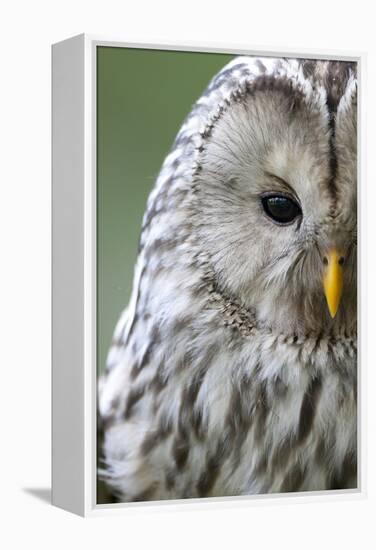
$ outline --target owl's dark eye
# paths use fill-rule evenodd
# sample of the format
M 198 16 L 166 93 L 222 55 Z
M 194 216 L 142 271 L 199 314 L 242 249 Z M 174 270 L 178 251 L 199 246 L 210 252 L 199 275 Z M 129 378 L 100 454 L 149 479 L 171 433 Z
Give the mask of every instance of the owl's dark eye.
M 265 212 L 271 219 L 279 224 L 285 225 L 290 224 L 299 216 L 302 214 L 300 206 L 292 199 L 286 195 L 278 194 L 273 195 L 266 195 L 261 198 L 262 205 Z

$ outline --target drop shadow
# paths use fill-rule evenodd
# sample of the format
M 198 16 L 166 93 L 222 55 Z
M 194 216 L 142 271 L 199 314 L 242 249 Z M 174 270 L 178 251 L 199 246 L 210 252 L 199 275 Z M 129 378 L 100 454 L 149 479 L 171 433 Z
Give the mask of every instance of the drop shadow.
M 23 491 L 28 494 L 46 503 L 51 504 L 52 498 L 51 488 L 23 488 Z

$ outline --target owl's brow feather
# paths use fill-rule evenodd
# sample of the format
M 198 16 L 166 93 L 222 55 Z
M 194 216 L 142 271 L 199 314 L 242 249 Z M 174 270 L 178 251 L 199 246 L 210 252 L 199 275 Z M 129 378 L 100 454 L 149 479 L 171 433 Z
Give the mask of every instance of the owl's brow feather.
M 300 203 L 299 199 L 293 187 L 285 180 L 279 176 L 268 171 L 265 171 L 265 175 L 273 181 L 275 181 L 283 188 L 287 189 L 295 198 Z
M 304 135 L 299 137 L 296 141 L 301 147 L 305 147 L 310 149 L 318 143 L 318 138 L 305 133 Z M 224 143 L 220 143 L 216 142 L 217 146 L 228 151 L 233 155 L 234 160 L 232 163 L 231 158 L 226 158 L 226 162 L 236 165 L 237 158 L 238 154 L 236 154 L 228 145 Z M 252 148 L 254 153 L 258 153 L 259 149 L 253 145 L 253 141 L 250 136 L 247 136 L 247 141 L 244 140 L 242 135 L 242 141 L 245 146 L 242 152 L 247 155 L 249 152 L 249 145 L 252 144 Z M 220 155 L 216 155 L 212 150 L 210 153 L 211 158 L 216 159 L 223 161 L 223 157 Z M 282 136 L 275 140 L 277 144 L 281 142 L 286 140 L 286 136 Z M 265 151 L 269 148 L 266 144 L 265 146 Z M 239 147 L 239 143 L 236 143 L 236 146 Z M 307 115 L 307 121 L 309 118 Z M 240 132 L 238 136 L 241 136 Z M 258 129 L 261 131 L 261 128 Z M 231 139 L 228 140 L 232 141 Z
M 225 204 L 239 207 L 244 206 L 244 197 L 239 194 L 233 193 L 230 195 L 224 195 L 217 192 L 209 192 L 209 190 L 205 190 L 205 198 L 211 199 L 217 203 L 220 202 L 222 206 Z M 233 210 L 222 210 L 221 213 L 226 215 L 227 213 L 234 219 L 234 214 Z M 216 210 L 216 206 L 213 205 L 212 207 L 215 212 Z M 208 209 L 211 205 L 207 205 Z M 239 214 L 245 213 L 244 211 Z M 222 218 L 220 222 L 222 224 Z
M 257 104 L 257 101 L 255 104 L 254 114 L 256 119 L 258 123 L 258 128 L 261 134 L 262 142 L 266 151 L 268 148 L 267 141 L 264 132 L 263 125 L 261 119 L 261 110 Z M 255 146 L 254 149 L 255 151 Z
M 238 151 L 236 151 L 239 147 L 239 143 L 235 141 L 235 140 L 225 129 L 225 137 L 228 139 L 225 139 L 220 142 L 215 142 L 218 147 L 228 152 L 237 160 L 238 155 Z M 244 145 L 244 149 L 241 150 L 242 153 L 247 153 L 247 148 L 246 150 L 247 143 L 239 130 L 235 131 L 241 139 L 242 144 Z M 231 149 L 230 144 L 234 145 L 235 149 Z M 212 151 L 211 154 L 212 157 Z
M 233 213 L 231 210 L 225 211 L 227 210 L 222 210 L 223 214 L 229 219 L 221 219 L 219 225 L 222 226 L 233 226 L 234 224 L 234 218 Z M 237 235 L 242 232 L 245 228 L 240 229 L 239 227 L 239 232 L 235 233 L 231 231 L 231 236 Z M 239 213 L 242 215 L 247 215 L 247 211 L 246 211 Z M 205 226 L 207 224 L 203 223 L 199 225 L 201 226 Z M 213 212 L 216 212 L 215 208 Z
M 221 166 L 223 163 L 223 156 L 216 154 L 213 152 L 211 152 L 210 155 L 213 160 L 215 159 L 219 161 L 218 163 L 218 167 L 222 167 Z M 232 162 L 230 157 L 226 162 L 228 162 L 228 164 L 235 166 L 237 166 L 237 158 L 235 154 L 233 156 L 234 160 Z M 210 173 L 210 172 L 217 173 L 216 171 L 212 169 L 206 168 L 206 171 Z
M 217 146 L 221 147 L 226 150 L 233 154 L 236 160 L 239 155 L 233 151 L 228 145 L 228 143 L 232 143 L 237 149 L 241 143 L 240 149 L 243 154 L 247 155 L 251 146 L 253 153 L 257 154 L 259 148 L 259 144 L 254 134 L 249 133 L 245 136 L 241 130 L 235 126 L 235 128 L 231 128 L 232 135 L 225 128 L 225 136 L 227 140 L 220 143 L 216 142 Z M 262 128 L 260 127 L 259 129 L 262 135 L 263 144 L 266 150 L 266 143 Z M 235 140 L 235 136 L 238 136 L 240 142 Z
M 225 136 L 227 137 L 227 141 L 223 141 L 217 145 L 228 151 L 236 158 L 237 156 L 234 151 L 229 145 L 229 143 L 233 143 L 238 149 L 239 143 L 234 140 L 236 134 L 239 137 L 241 142 L 244 146 L 243 152 L 247 153 L 248 151 L 249 145 L 251 145 L 254 152 L 258 152 L 259 136 L 257 142 L 252 133 L 247 133 L 246 136 L 236 125 L 231 128 L 231 133 L 225 130 Z M 261 139 L 266 151 L 268 148 L 268 141 L 265 136 L 261 121 L 261 115 L 263 111 L 256 103 L 254 106 L 254 116 L 258 122 L 258 129 L 261 135 Z M 248 111 L 246 101 L 249 97 L 250 91 L 248 89 L 240 104 L 246 112 Z M 225 108 L 224 112 L 228 110 Z

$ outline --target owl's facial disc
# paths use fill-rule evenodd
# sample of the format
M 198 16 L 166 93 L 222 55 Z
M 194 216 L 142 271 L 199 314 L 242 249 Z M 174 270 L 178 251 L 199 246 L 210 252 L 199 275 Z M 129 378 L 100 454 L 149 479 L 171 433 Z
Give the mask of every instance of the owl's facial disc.
M 195 175 L 195 224 L 200 248 L 207 256 L 214 274 L 216 287 L 227 296 L 254 312 L 259 324 L 284 334 L 305 334 L 346 329 L 350 332 L 356 325 L 356 162 L 350 163 L 340 153 L 353 149 L 345 142 L 350 131 L 345 124 L 350 114 L 338 114 L 336 134 L 337 153 L 336 196 L 331 187 L 331 170 L 326 111 L 320 103 L 313 109 L 311 103 L 299 103 L 292 109 L 289 94 L 268 88 L 230 104 L 210 130 L 198 158 L 200 168 Z M 341 133 L 341 122 L 346 130 Z

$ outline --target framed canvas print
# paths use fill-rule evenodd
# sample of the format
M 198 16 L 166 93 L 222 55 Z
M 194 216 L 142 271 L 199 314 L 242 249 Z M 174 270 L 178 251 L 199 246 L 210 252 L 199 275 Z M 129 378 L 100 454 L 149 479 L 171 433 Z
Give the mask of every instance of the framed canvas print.
M 260 498 L 346 498 L 364 492 L 362 427 L 363 375 L 357 351 L 362 341 L 358 328 L 361 321 L 361 159 L 362 55 L 320 52 L 277 52 L 222 46 L 128 44 L 81 35 L 53 45 L 53 145 L 53 503 L 82 516 L 148 504 L 175 506 L 233 501 L 253 502 Z

